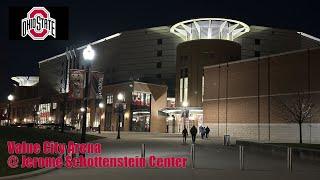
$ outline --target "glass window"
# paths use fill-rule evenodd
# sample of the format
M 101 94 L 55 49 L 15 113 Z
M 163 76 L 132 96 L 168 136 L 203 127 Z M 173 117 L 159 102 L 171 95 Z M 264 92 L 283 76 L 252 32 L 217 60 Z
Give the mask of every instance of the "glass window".
M 187 99 L 188 95 L 188 77 L 185 77 L 184 80 L 184 97 L 183 101 L 188 101 L 188 97 Z
M 183 102 L 183 78 L 180 78 L 180 102 Z
M 203 103 L 204 93 L 204 74 L 202 77 L 202 101 Z
M 182 69 L 181 70 L 180 78 L 181 76 L 180 81 L 180 102 L 187 101 L 188 93 L 188 69 L 186 68 Z
M 161 45 L 162 43 L 162 39 L 158 39 L 157 42 L 158 45 Z
M 255 45 L 260 45 L 260 39 L 255 39 Z
M 254 54 L 255 57 L 260 57 L 260 51 L 255 51 Z
M 162 62 L 157 62 L 156 66 L 157 68 L 161 68 L 162 66 Z
M 111 94 L 107 95 L 106 100 L 106 104 L 112 104 L 113 102 L 113 96 L 114 95 Z

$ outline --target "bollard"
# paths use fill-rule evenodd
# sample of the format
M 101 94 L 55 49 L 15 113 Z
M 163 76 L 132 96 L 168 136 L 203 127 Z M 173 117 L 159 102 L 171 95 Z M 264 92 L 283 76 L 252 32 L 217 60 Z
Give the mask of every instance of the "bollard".
M 287 167 L 290 173 L 291 171 L 292 173 L 292 149 L 293 148 L 289 147 L 287 149 Z
M 229 146 L 230 144 L 230 135 L 224 135 L 224 146 Z
M 244 170 L 244 146 L 240 145 L 239 148 L 239 156 L 240 166 L 240 170 Z
M 194 168 L 195 168 L 195 144 L 191 144 L 191 167 Z
M 142 144 L 141 147 L 141 157 L 143 157 L 144 159 L 145 155 L 145 144 Z

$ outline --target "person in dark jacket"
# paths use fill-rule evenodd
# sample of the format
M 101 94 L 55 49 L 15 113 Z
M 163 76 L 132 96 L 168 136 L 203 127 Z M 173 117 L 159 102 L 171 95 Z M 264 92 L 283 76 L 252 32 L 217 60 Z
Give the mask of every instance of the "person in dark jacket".
M 205 130 L 206 139 L 207 137 L 208 139 L 209 131 L 210 133 L 210 128 L 207 126 Z
M 204 139 L 205 134 L 206 132 L 205 127 L 201 127 L 200 132 L 202 140 L 203 139 Z
M 192 138 L 192 143 L 195 143 L 197 132 L 197 128 L 194 126 L 192 126 L 192 129 L 191 127 L 190 131 Z
M 183 138 L 183 143 L 185 144 L 186 143 L 186 139 L 188 135 L 188 132 L 186 128 L 184 128 L 183 132 L 182 130 Z

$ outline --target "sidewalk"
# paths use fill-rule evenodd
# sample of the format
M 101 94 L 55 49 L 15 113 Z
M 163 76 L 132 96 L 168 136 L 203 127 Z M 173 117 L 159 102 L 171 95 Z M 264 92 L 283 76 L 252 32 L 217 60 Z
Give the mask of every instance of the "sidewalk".
M 141 169 L 126 169 L 122 168 L 118 169 L 60 169 L 40 176 L 29 178 L 28 180 L 52 180 L 57 179 L 62 180 L 66 179 L 86 180 L 88 179 L 93 180 L 97 179 L 122 180 L 128 179 L 133 180 L 160 180 L 181 179 L 185 180 L 214 179 L 235 179 L 239 180 L 256 179 L 262 180 L 267 179 L 286 179 L 290 180 L 299 179 L 319 179 L 320 175 L 320 165 L 307 162 L 294 160 L 293 165 L 293 173 L 289 173 L 286 167 L 286 157 L 275 157 L 268 155 L 251 152 L 245 152 L 245 171 L 239 171 L 239 151 L 237 146 L 222 146 L 222 139 L 211 138 L 203 140 L 198 138 L 196 142 L 196 168 L 192 169 L 190 165 L 190 159 L 188 161 L 188 165 L 186 169 L 153 169 L 149 168 Z M 144 143 L 146 148 L 146 157 L 153 155 L 163 157 L 185 157 L 190 158 L 190 137 L 188 139 L 188 144 L 182 144 L 182 139 L 179 135 L 135 133 L 121 133 L 121 139 L 117 140 L 116 133 L 104 132 L 100 135 L 106 137 L 95 142 L 101 143 L 103 148 L 101 156 L 113 157 L 126 156 L 135 157 L 141 155 L 141 144 Z

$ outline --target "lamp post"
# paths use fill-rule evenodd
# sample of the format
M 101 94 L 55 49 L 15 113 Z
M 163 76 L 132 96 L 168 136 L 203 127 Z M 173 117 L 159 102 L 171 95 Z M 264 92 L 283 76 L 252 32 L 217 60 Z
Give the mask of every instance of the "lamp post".
M 8 115 L 7 120 L 8 120 L 7 125 L 9 125 L 11 119 L 9 118 L 11 118 L 10 113 L 11 115 L 11 103 L 14 99 L 14 97 L 11 93 L 8 97 L 9 105 L 8 103 L 8 108 L 7 117 Z
M 118 131 L 117 135 L 117 139 L 120 139 L 120 128 L 121 118 L 123 113 L 124 107 L 123 108 L 124 95 L 121 93 L 120 92 L 117 96 L 117 100 L 118 100 L 117 105 L 116 109 L 117 107 L 118 117 L 118 126 L 117 131 Z
M 81 143 L 85 143 L 86 127 L 87 116 L 88 102 L 89 96 L 88 98 L 89 91 L 89 87 L 88 87 L 90 83 L 89 84 L 90 77 L 89 79 L 90 71 L 90 66 L 95 56 L 95 53 L 90 44 L 83 50 L 83 56 L 84 60 L 86 63 L 86 72 L 85 81 L 84 98 L 83 102 L 84 104 L 84 108 L 82 122 L 82 130 L 81 139 Z
M 186 127 L 185 122 L 186 124 L 185 120 L 187 116 L 188 110 L 187 109 L 188 105 L 189 105 L 187 101 L 185 101 L 182 103 L 183 109 L 183 113 L 182 111 L 183 119 L 183 127 L 184 129 Z

